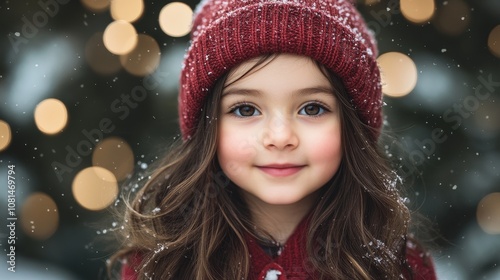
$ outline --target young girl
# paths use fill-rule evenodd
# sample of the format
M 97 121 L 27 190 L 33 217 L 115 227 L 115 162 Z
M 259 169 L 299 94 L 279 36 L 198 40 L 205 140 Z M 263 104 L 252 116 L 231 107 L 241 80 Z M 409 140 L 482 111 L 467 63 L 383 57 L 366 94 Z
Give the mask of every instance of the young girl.
M 179 113 L 183 142 L 171 151 L 127 208 L 125 218 L 125 245 L 111 260 L 123 260 L 122 279 L 436 279 L 431 259 L 409 236 L 410 214 L 398 190 L 400 181 L 377 145 L 382 123 L 380 74 L 376 62 L 377 48 L 361 17 L 351 2 L 344 0 L 236 0 L 232 1 L 208 0 L 199 4 L 193 26 L 191 46 L 187 52 L 181 78 Z

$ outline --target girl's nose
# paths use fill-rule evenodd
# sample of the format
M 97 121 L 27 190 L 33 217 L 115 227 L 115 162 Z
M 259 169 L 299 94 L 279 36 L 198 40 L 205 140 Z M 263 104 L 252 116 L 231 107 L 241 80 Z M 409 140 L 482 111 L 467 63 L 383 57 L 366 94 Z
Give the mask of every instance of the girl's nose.
M 283 150 L 284 149 L 289 149 L 293 150 L 298 146 L 299 142 L 299 138 L 293 125 L 291 121 L 282 116 L 277 116 L 270 119 L 267 123 L 263 133 L 262 142 L 266 148 Z

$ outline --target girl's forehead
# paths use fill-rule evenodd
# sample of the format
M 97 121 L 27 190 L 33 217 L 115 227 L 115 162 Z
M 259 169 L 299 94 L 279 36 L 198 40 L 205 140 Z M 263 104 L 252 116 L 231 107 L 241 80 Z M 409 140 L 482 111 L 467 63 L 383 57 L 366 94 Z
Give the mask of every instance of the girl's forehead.
M 236 66 L 231 69 L 229 73 L 225 84 L 227 85 L 231 84 L 237 80 L 238 80 L 244 76 L 250 75 L 257 70 L 263 67 L 257 67 L 257 69 L 253 69 L 253 71 L 251 71 L 253 67 L 257 66 L 256 65 L 259 61 L 261 57 L 256 57 L 245 61 Z M 267 58 L 266 61 L 267 63 Z
M 222 97 L 231 96 L 247 96 L 262 97 L 293 99 L 297 97 L 312 96 L 312 94 L 325 94 L 335 96 L 335 88 L 326 75 L 322 71 L 319 65 L 309 58 L 303 56 L 289 55 L 280 55 L 264 61 L 260 60 L 256 63 L 255 61 L 249 61 L 235 69 L 232 77 L 229 77 L 222 91 Z
M 310 57 L 292 54 L 274 54 L 272 55 L 255 57 L 247 60 L 236 66 L 231 69 L 225 82 L 224 87 L 230 86 L 234 83 L 245 79 L 266 68 L 266 73 L 271 73 L 278 75 L 287 75 L 287 72 L 302 69 L 303 67 L 316 68 L 319 72 L 319 68 Z M 267 67 L 272 63 L 273 67 Z

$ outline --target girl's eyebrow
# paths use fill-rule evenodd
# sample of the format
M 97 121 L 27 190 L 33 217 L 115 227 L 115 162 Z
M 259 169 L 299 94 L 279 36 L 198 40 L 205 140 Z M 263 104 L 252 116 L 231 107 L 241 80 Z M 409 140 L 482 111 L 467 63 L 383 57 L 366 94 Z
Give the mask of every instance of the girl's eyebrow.
M 233 95 L 239 95 L 246 96 L 250 95 L 254 96 L 258 96 L 262 94 L 261 91 L 253 89 L 249 89 L 233 88 L 235 89 L 225 90 L 224 90 L 222 94 L 222 99 L 224 96 Z
M 296 91 L 292 93 L 295 97 L 295 95 L 315 94 L 322 94 L 326 93 L 332 95 L 334 95 L 334 91 L 332 87 L 330 86 L 324 87 L 326 86 L 316 86 L 314 87 L 310 87 L 301 89 Z
M 328 87 L 322 86 L 312 86 L 314 87 L 309 87 L 296 90 L 292 92 L 292 97 L 296 97 L 302 95 L 321 94 L 325 94 L 334 95 L 334 91 L 329 85 Z M 223 92 L 222 97 L 229 95 L 255 96 L 259 96 L 262 95 L 262 92 L 256 89 L 255 89 L 234 88 Z

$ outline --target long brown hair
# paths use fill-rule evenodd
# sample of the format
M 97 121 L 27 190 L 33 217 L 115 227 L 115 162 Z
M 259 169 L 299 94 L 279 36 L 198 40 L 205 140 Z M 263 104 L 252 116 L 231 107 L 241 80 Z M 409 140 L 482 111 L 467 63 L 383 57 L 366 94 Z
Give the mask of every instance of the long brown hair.
M 221 170 L 216 158 L 217 136 L 217 119 L 219 115 L 219 103 L 227 74 L 220 78 L 204 104 L 202 116 L 192 137 L 179 144 L 166 155 L 164 160 L 155 170 L 150 179 L 135 195 L 125 210 L 122 249 L 113 255 L 109 266 L 110 270 L 117 262 L 137 255 L 138 262 L 132 265 L 136 269 L 138 279 L 246 279 L 250 268 L 250 259 L 244 236 L 246 232 L 253 233 L 253 227 L 247 207 L 238 192 L 238 187 L 231 183 Z M 321 194 L 310 216 L 307 247 L 308 253 L 307 268 L 321 279 L 396 279 L 401 278 L 407 266 L 405 262 L 405 247 L 410 217 L 399 191 L 400 181 L 379 147 L 373 131 L 360 120 L 341 82 L 330 72 L 318 64 L 335 89 L 340 105 L 343 157 L 339 169 L 332 179 L 321 190 Z M 264 66 L 277 55 L 267 55 L 262 57 L 241 78 L 260 66 Z

